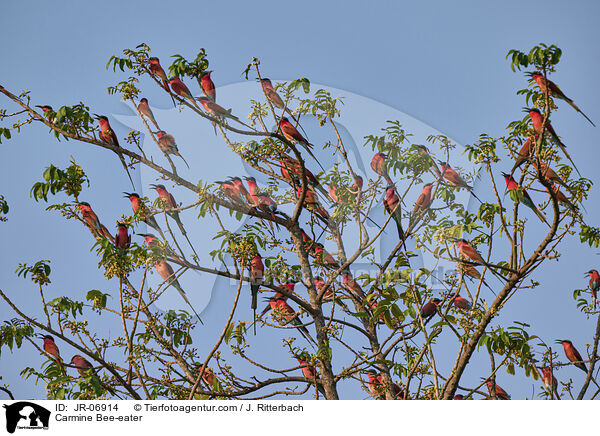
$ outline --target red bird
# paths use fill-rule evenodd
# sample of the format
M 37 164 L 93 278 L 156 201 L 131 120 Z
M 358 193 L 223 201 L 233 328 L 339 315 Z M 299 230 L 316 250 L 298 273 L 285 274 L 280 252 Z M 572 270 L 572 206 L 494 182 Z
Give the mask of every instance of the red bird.
M 511 176 L 516 169 L 526 161 L 528 160 L 531 155 L 532 151 L 533 151 L 532 146 L 534 146 L 538 136 L 537 134 L 532 137 L 528 138 L 519 151 L 514 165 L 511 171 Z
M 406 246 L 404 245 L 405 237 L 401 222 L 401 212 L 400 199 L 397 194 L 394 186 L 390 185 L 386 189 L 385 199 L 384 197 L 383 201 L 384 207 L 386 212 L 391 215 L 396 224 L 399 238 L 403 243 L 405 250 Z
M 389 176 L 386 159 L 387 159 L 387 155 L 383 153 L 376 153 L 373 157 L 370 165 L 373 171 L 380 176 L 384 178 L 386 182 L 390 187 L 394 184 Z
M 330 268 L 336 269 L 339 268 L 339 264 L 329 252 L 324 248 L 322 244 L 318 243 L 314 243 L 314 256 L 318 263 Z
M 504 173 L 502 173 L 505 179 L 505 183 L 513 201 L 516 201 L 525 205 L 534 211 L 540 220 L 548 225 L 549 225 L 545 217 L 539 209 L 535 205 L 535 204 L 525 189 L 518 185 L 517 183 L 511 175 Z
M 261 85 L 264 93 L 268 101 L 274 106 L 280 109 L 284 109 L 285 105 L 283 101 L 274 88 L 270 79 L 266 78 L 262 78 L 264 79 L 260 79 Z
M 215 86 L 210 76 L 213 71 L 206 71 L 201 78 L 201 87 L 202 91 L 206 97 L 213 101 L 216 101 L 216 93 Z
M 510 400 L 511 396 L 502 388 L 496 383 L 495 386 L 495 390 L 496 398 L 500 400 Z M 492 382 L 487 380 L 486 384 L 488 388 L 488 389 L 491 393 L 492 386 Z
M 589 283 L 589 287 L 591 291 L 594 301 L 595 302 L 596 301 L 597 293 L 600 288 L 600 275 L 597 270 L 593 269 L 589 271 L 585 274 L 588 274 L 590 278 Z
M 137 108 L 140 114 L 146 117 L 151 120 L 154 125 L 157 129 L 159 128 L 154 116 L 154 115 L 149 105 L 147 98 L 142 98 Z
M 581 175 L 579 171 L 568 153 L 566 149 L 566 145 L 561 141 L 553 128 L 549 120 L 546 120 L 545 129 L 544 129 L 544 117 L 538 109 L 534 108 L 524 108 L 524 111 L 528 113 L 531 119 L 535 132 L 539 135 L 541 135 L 543 130 L 547 131 L 555 143 L 559 146 L 567 158 L 573 165 L 576 171 Z
M 264 265 L 261 256 L 258 254 L 252 259 L 249 270 L 249 275 L 251 291 L 251 307 L 254 313 L 254 318 L 256 321 L 256 312 L 258 300 L 258 293 L 260 285 L 263 283 L 264 271 Z M 255 323 L 254 326 L 255 329 Z
M 340 204 L 340 201 L 338 197 L 337 196 L 337 187 L 334 185 L 329 185 L 329 189 L 328 190 L 329 196 L 333 199 L 335 203 Z
M 199 111 L 200 109 L 195 99 L 187 86 L 179 77 L 172 77 L 169 82 L 174 93 L 180 97 L 184 99 L 188 99 Z
M 93 368 L 93 365 L 86 359 L 80 355 L 74 355 L 69 363 L 75 366 L 78 372 L 81 376 L 83 376 L 87 375 L 89 371 Z
M 458 249 L 460 254 L 474 262 L 482 265 L 486 263 L 479 252 L 464 239 L 459 239 L 461 240 L 457 240 L 456 245 Z
M 107 117 L 95 114 L 94 114 L 100 125 L 100 131 L 99 136 L 102 141 L 119 149 L 120 147 L 118 139 L 115 133 L 111 127 Z M 127 165 L 121 152 L 115 150 L 115 152 L 119 157 L 122 164 L 127 174 L 135 191 L 135 187 L 130 173 Z
M 129 248 L 131 240 L 131 235 L 128 234 L 128 228 L 126 224 L 120 223 L 118 225 L 118 231 L 115 237 L 114 242 L 115 246 L 121 250 L 125 250 Z
M 453 300 L 454 305 L 458 308 L 464 310 L 471 310 L 472 306 L 471 302 L 459 295 L 457 295 Z
M 377 374 L 375 370 L 372 369 L 367 371 L 368 381 L 368 386 L 371 393 L 374 398 L 383 400 L 385 399 L 384 390 L 383 379 L 381 374 Z M 394 398 L 404 399 L 403 392 L 397 384 L 393 383 L 392 382 L 391 387 L 392 394 Z
M 164 131 L 160 130 L 156 132 L 157 137 L 157 141 L 159 149 L 166 155 L 172 154 L 177 156 L 181 158 L 184 162 L 189 169 L 189 165 L 185 159 L 180 153 L 177 145 L 173 136 L 173 135 L 167 133 Z
M 576 348 L 575 348 L 570 340 L 564 340 L 556 340 L 555 342 L 562 345 L 566 356 L 571 362 L 573 362 L 576 367 L 587 373 L 587 369 L 580 354 Z
M 433 298 L 435 299 L 432 299 L 423 306 L 420 313 L 421 313 L 421 318 L 426 319 L 432 316 L 436 313 L 440 303 L 441 303 L 441 300 L 437 298 Z
M 323 388 L 319 381 L 319 377 L 315 370 L 314 366 L 310 365 L 302 356 L 296 356 L 296 358 L 301 367 L 303 376 L 310 380 L 317 385 L 317 388 L 322 395 L 326 395 Z
M 415 222 L 415 220 L 420 218 L 424 213 L 428 211 L 432 200 L 431 196 L 432 192 L 432 183 L 428 183 L 424 185 L 421 193 L 417 199 L 414 206 L 409 222 L 409 227 L 412 227 Z
M 58 347 L 55 343 L 53 337 L 49 335 L 43 337 L 44 342 L 43 343 L 43 350 L 48 354 L 54 357 L 58 365 L 63 372 L 66 371 L 62 363 Z
M 312 146 L 300 133 L 296 128 L 286 117 L 282 117 L 279 123 L 279 128 L 286 139 L 291 142 L 296 142 L 302 145 L 307 152 L 317 163 L 323 171 L 325 171 L 323 167 L 312 152 Z
M 106 227 L 100 222 L 98 217 L 87 202 L 79 202 L 78 205 L 84 221 L 92 233 L 96 238 L 105 238 L 112 242 L 113 242 L 112 236 Z
M 155 57 L 151 57 L 148 59 L 150 64 L 149 69 L 152 74 L 159 77 L 162 81 L 162 85 L 165 90 L 169 93 L 169 86 L 167 76 L 164 70 L 160 64 L 159 58 Z
M 446 162 L 439 162 L 442 169 L 442 174 L 444 178 L 448 181 L 449 185 L 454 187 L 467 189 L 476 199 L 482 203 L 482 201 L 477 197 L 473 191 L 473 188 L 466 183 L 455 170 L 450 167 Z
M 547 88 L 550 96 L 554 98 L 558 98 L 564 100 L 570 105 L 578 112 L 582 115 L 595 127 L 595 125 L 577 106 L 572 99 L 568 98 L 557 85 L 548 79 L 546 79 L 540 72 L 536 71 L 535 72 L 527 73 L 537 84 L 542 92 L 545 93 Z
M 571 202 L 568 199 L 552 182 L 551 183 L 550 181 L 551 189 L 555 194 L 558 202 L 569 209 L 573 212 L 577 212 L 577 207 Z M 550 198 L 551 198 L 550 190 L 546 187 L 546 190 Z
M 344 271 L 342 274 L 342 281 L 344 288 L 350 292 L 350 294 L 354 296 L 357 300 L 362 301 L 364 300 L 365 296 L 364 292 L 359 284 L 354 279 L 349 271 Z
M 551 369 L 546 367 L 542 367 L 541 369 L 543 376 L 543 382 L 548 392 L 553 392 L 554 397 L 557 401 L 561 399 L 557 389 L 558 385 L 557 379 L 552 373 Z

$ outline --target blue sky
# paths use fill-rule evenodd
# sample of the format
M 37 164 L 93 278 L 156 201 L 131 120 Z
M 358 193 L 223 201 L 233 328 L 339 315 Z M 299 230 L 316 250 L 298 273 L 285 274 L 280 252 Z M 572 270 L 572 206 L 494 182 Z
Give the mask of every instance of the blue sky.
M 501 136 L 508 122 L 521 117 L 522 97 L 514 94 L 525 82 L 521 73 L 512 73 L 504 56 L 510 48 L 527 50 L 540 41 L 560 46 L 564 52 L 558 72 L 553 78 L 592 120 L 600 122 L 597 73 L 600 61 L 596 46 L 600 33 L 596 22 L 600 5 L 592 1 L 569 3 L 548 1 L 540 11 L 533 2 L 460 2 L 376 3 L 303 1 L 301 5 L 267 1 L 237 4 L 178 2 L 176 10 L 162 2 L 147 1 L 143 5 L 106 1 L 101 6 L 69 1 L 60 4 L 40 3 L 33 8 L 14 2 L 4 5 L 0 23 L 0 42 L 4 59 L 0 66 L 0 84 L 11 90 L 29 89 L 36 104 L 64 105 L 84 101 L 97 113 L 130 115 L 129 109 L 105 90 L 120 78 L 104 68 L 109 57 L 141 42 L 149 43 L 154 53 L 166 61 L 172 53 L 192 57 L 200 46 L 206 48 L 217 87 L 239 83 L 242 71 L 254 55 L 259 58 L 269 77 L 290 79 L 303 76 L 314 82 L 359 94 L 401 111 L 464 144 L 474 141 L 480 133 Z M 22 304 L 37 294 L 32 286 L 13 275 L 18 263 L 50 258 L 55 272 L 49 294 L 83 295 L 89 287 L 88 280 L 98 286 L 105 284 L 89 249 L 90 235 L 55 213 L 44 212 L 45 205 L 29 199 L 29 189 L 49 163 L 65 166 L 72 154 L 85 169 L 92 182 L 90 200 L 101 217 L 116 218 L 130 210 L 127 201 L 120 199 L 120 192 L 129 189 L 128 181 L 115 164 L 116 156 L 70 142 L 57 145 L 40 126 L 29 128 L 2 145 L 0 189 L 11 205 L 8 223 L 0 224 L 0 233 L 6 247 L 0 258 L 0 287 Z M 566 242 L 560 263 L 553 262 L 538 272 L 539 288 L 513 299 L 506 320 L 530 320 L 536 332 L 547 341 L 570 336 L 583 354 L 592 337 L 594 323 L 579 314 L 571 297 L 572 289 L 586 287 L 583 273 L 597 264 L 596 250 L 580 245 L 575 235 Z M 600 132 L 567 106 L 559 103 L 560 111 L 551 118 L 583 175 L 594 180 Z M 2 376 L 21 397 L 38 396 L 42 387 L 17 377 L 24 360 L 35 366 L 43 359 L 33 350 L 12 354 L 2 353 Z M 499 382 L 517 397 L 531 396 L 531 381 L 503 374 Z M 219 294 L 206 310 L 206 319 L 220 329 L 226 297 Z M 594 188 L 586 205 L 588 223 L 594 226 L 600 213 Z M 158 106 L 168 110 L 170 102 L 153 89 L 147 95 Z M 578 370 L 569 368 L 560 377 L 582 381 Z M 2 320 L 13 315 L 0 303 Z M 367 397 L 364 392 L 350 390 L 354 398 Z M 114 124 L 121 138 L 128 128 Z M 472 369 L 471 381 L 482 375 Z M 107 177 L 107 167 L 116 171 Z

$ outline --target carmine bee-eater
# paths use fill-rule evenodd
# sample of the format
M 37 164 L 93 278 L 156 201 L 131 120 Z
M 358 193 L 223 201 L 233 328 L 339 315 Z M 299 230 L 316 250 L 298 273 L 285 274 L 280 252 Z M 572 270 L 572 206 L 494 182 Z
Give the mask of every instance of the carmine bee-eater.
M 557 186 L 556 186 L 551 182 L 550 181 L 551 188 L 545 187 L 548 194 L 551 199 L 550 189 L 555 193 L 558 203 L 565 207 L 569 209 L 573 212 L 577 212 L 577 207 L 571 202 L 569 200 L 559 189 Z
M 264 265 L 261 257 L 258 253 L 252 260 L 250 264 L 249 273 L 250 284 L 251 292 L 251 307 L 254 313 L 254 320 L 256 320 L 256 312 L 258 301 L 258 293 L 260 286 L 263 282 L 264 272 Z M 256 326 L 254 322 L 254 332 L 256 335 Z
M 471 245 L 464 239 L 455 239 L 457 248 L 460 254 L 471 261 L 480 264 L 484 265 L 486 263 L 480 253 Z
M 248 187 L 248 191 L 250 195 L 255 196 L 259 194 L 260 190 L 257 183 L 255 178 L 253 177 L 244 177 L 247 183 Z
M 540 162 L 540 173 L 543 178 L 552 183 L 557 183 L 563 186 L 568 189 L 569 189 L 568 185 L 562 180 L 554 170 L 542 162 Z M 533 165 L 537 170 L 537 163 L 533 161 Z
M 98 217 L 87 202 L 79 202 L 78 205 L 84 221 L 92 233 L 96 238 L 105 238 L 114 243 L 112 236 L 106 227 L 100 222 Z
M 166 133 L 165 131 L 160 130 L 156 132 L 158 146 L 161 151 L 166 155 L 172 154 L 177 156 L 181 158 L 184 162 L 189 169 L 189 165 L 182 155 L 180 153 L 174 138 L 171 134 Z
M 600 275 L 597 270 L 593 269 L 586 273 L 590 278 L 589 283 L 589 287 L 591 291 L 592 296 L 594 300 L 594 306 L 596 303 L 597 293 L 600 288 Z
M 174 93 L 183 99 L 187 99 L 199 110 L 201 110 L 191 92 L 185 83 L 178 77 L 172 77 L 169 82 L 172 90 Z
M 558 98 L 564 100 L 578 112 L 582 115 L 594 126 L 596 126 L 578 107 L 573 101 L 573 100 L 567 97 L 557 85 L 550 80 L 545 78 L 539 71 L 535 71 L 526 73 L 536 82 L 542 92 L 545 93 L 547 88 L 550 96 L 554 98 Z
M 453 300 L 453 304 L 458 308 L 464 310 L 471 310 L 472 306 L 471 302 L 459 295 L 457 295 Z
M 411 227 L 415 221 L 421 217 L 424 213 L 428 211 L 432 200 L 431 196 L 432 192 L 432 183 L 428 183 L 423 186 L 422 191 L 415 203 L 409 222 L 409 227 Z
M 74 355 L 69 363 L 75 366 L 78 372 L 81 376 L 83 376 L 87 375 L 90 370 L 92 370 L 93 366 L 89 361 L 80 355 Z
M 149 105 L 147 98 L 142 98 L 139 103 L 137 108 L 140 114 L 144 116 L 150 120 L 154 125 L 157 129 L 159 129 L 158 125 L 156 121 L 153 113 Z
M 117 137 L 115 133 L 111 127 L 107 117 L 95 114 L 94 114 L 100 125 L 100 131 L 99 136 L 102 141 L 110 145 L 114 146 L 118 149 L 121 148 Z M 117 151 L 114 152 L 118 155 L 135 191 L 135 187 L 130 173 L 127 165 L 121 152 Z
M 449 185 L 454 187 L 461 188 L 468 190 L 470 194 L 474 196 L 478 201 L 482 202 L 476 195 L 473 190 L 473 188 L 466 183 L 455 170 L 450 167 L 447 162 L 440 162 L 443 177 L 445 178 Z
M 215 102 L 206 97 L 199 97 L 198 100 L 202 105 L 206 111 L 216 119 L 227 118 L 232 119 L 239 122 L 239 123 L 243 124 L 239 119 L 239 118 Z
M 175 210 L 178 206 L 172 194 L 168 192 L 165 186 L 161 184 L 155 185 L 149 185 L 156 190 L 160 198 L 164 200 L 164 208 L 167 214 L 174 220 L 175 220 L 182 234 L 186 239 L 197 257 L 199 257 L 196 252 L 191 242 L 188 237 L 184 226 L 183 225 L 179 216 L 180 212 Z
M 357 300 L 362 302 L 365 298 L 364 292 L 361 287 L 356 281 L 353 277 L 349 270 L 347 270 L 342 272 L 342 283 L 344 288 Z
M 421 312 L 421 316 L 424 320 L 435 315 L 442 300 L 438 298 L 433 298 L 428 301 L 421 309 L 420 314 Z
M 270 79 L 268 78 L 262 78 L 260 80 L 263 91 L 268 101 L 274 106 L 280 109 L 284 109 L 285 105 L 283 101 L 274 88 Z
M 311 157 L 313 159 L 314 159 L 322 170 L 325 171 L 323 167 L 312 151 L 313 145 L 308 142 L 296 128 L 286 117 L 282 117 L 279 122 L 279 127 L 285 139 L 291 142 L 295 142 L 303 146 L 303 147 Z
M 340 204 L 340 201 L 338 197 L 337 196 L 337 187 L 334 185 L 329 185 L 329 189 L 328 190 L 329 196 L 333 199 L 335 203 Z
M 309 333 L 308 329 L 302 323 L 298 318 L 296 313 L 286 301 L 286 297 L 275 295 L 269 299 L 269 304 L 274 316 L 280 325 L 285 325 L 290 323 L 296 327 L 303 337 L 314 344 L 316 343 Z
M 215 86 L 210 76 L 211 76 L 212 71 L 205 71 L 201 78 L 200 82 L 202 91 L 205 96 L 214 102 L 216 99 L 216 91 Z
M 383 383 L 383 377 L 374 370 L 372 369 L 367 371 L 368 380 L 368 384 L 369 390 L 374 398 L 384 400 L 386 395 L 384 393 L 385 389 Z M 396 399 L 404 399 L 403 393 L 401 389 L 397 384 L 392 382 L 391 386 L 392 396 Z
M 561 141 L 553 128 L 549 120 L 547 119 L 544 127 L 544 117 L 541 113 L 538 108 L 524 108 L 523 110 L 528 113 L 532 122 L 535 132 L 539 135 L 541 135 L 543 131 L 547 132 L 555 143 L 556 143 L 567 158 L 572 164 L 576 171 L 581 175 L 578 169 L 571 158 L 566 149 L 566 145 Z
M 160 233 L 164 240 L 164 235 L 157 222 L 154 216 L 150 214 L 149 210 L 140 197 L 137 193 L 131 193 L 123 192 L 126 198 L 130 200 L 134 214 L 137 213 L 141 220 L 149 226 Z
M 496 383 L 495 384 L 495 390 L 496 398 L 499 400 L 510 400 L 511 396 L 502 388 Z M 487 387 L 491 394 L 492 385 L 492 382 L 487 380 L 486 385 Z
M 115 237 L 114 242 L 116 247 L 122 250 L 126 250 L 130 247 L 131 237 L 128 233 L 128 226 L 123 223 L 118 223 L 118 231 Z
M 303 376 L 310 380 L 312 383 L 316 384 L 318 390 L 321 395 L 325 396 L 324 390 L 319 380 L 319 376 L 316 372 L 315 368 L 307 362 L 303 356 L 295 356 L 295 357 L 299 364 L 300 364 Z
M 225 197 L 233 203 L 242 205 L 246 204 L 244 198 L 240 195 L 238 191 L 235 187 L 232 181 L 216 181 L 215 183 L 219 185 L 222 189 Z
M 172 251 L 168 245 L 162 243 L 155 235 L 151 234 L 140 233 L 139 236 L 143 237 L 149 249 L 163 257 L 166 256 L 171 260 L 181 265 L 185 266 L 186 264 L 177 254 Z
M 235 190 L 237 191 L 238 195 L 242 197 L 248 204 L 252 204 L 252 199 L 248 191 L 244 185 L 240 177 L 233 177 L 232 176 L 231 181 L 233 184 Z
M 313 248 L 314 252 L 313 254 L 317 264 L 333 269 L 339 268 L 339 264 L 330 253 L 326 250 L 322 244 L 315 242 Z
M 162 85 L 165 90 L 169 93 L 169 88 L 168 79 L 166 74 L 160 63 L 159 59 L 156 57 L 151 57 L 147 60 L 149 60 L 149 69 L 152 74 L 159 77 L 162 81 Z
M 261 193 L 256 195 L 259 201 L 258 209 L 266 213 L 270 213 L 272 218 L 275 218 L 275 213 L 277 210 L 277 202 L 271 198 L 267 193 Z
M 393 185 L 387 186 L 385 196 L 383 200 L 384 207 L 386 212 L 391 215 L 396 224 L 399 238 L 403 243 L 405 249 L 406 249 L 405 240 L 405 235 L 402 227 L 401 218 L 401 207 L 400 200 Z
M 363 179 L 360 175 L 356 175 L 353 185 L 349 188 L 349 191 L 354 194 L 357 195 L 360 190 L 362 190 L 363 184 Z
M 483 284 L 495 294 L 493 289 L 489 285 L 482 277 L 480 273 L 474 266 L 466 264 L 461 261 L 457 262 L 459 271 L 464 275 L 471 277 L 477 280 L 481 280 L 482 284 Z
M 313 214 L 322 221 L 325 225 L 329 225 L 330 217 L 329 213 L 323 207 L 318 200 L 315 192 L 311 187 L 307 186 L 303 204 L 304 208 Z M 302 191 L 302 187 L 299 186 L 297 190 L 297 198 L 300 198 Z
M 389 175 L 387 165 L 387 155 L 383 153 L 376 153 L 373 157 L 370 165 L 373 171 L 380 176 L 384 178 L 386 182 L 389 186 L 393 186 L 393 183 Z
M 509 192 L 512 200 L 523 204 L 533 210 L 540 220 L 548 225 L 549 225 L 545 217 L 539 209 L 538 210 L 533 201 L 525 189 L 519 186 L 512 176 L 506 173 L 502 173 L 505 180 L 507 189 Z
M 58 365 L 63 372 L 65 371 L 60 354 L 58 347 L 55 342 L 52 336 L 46 334 L 43 338 L 43 349 L 46 353 L 55 358 L 55 360 Z
M 283 177 L 294 186 L 301 186 L 302 174 L 302 166 L 298 161 L 287 156 L 283 156 L 280 160 L 281 165 L 280 170 Z M 318 179 L 308 168 L 304 167 L 304 171 L 309 185 L 316 189 L 326 197 L 328 197 L 328 193 L 320 183 Z
M 574 346 L 570 340 L 562 339 L 564 340 L 556 340 L 555 342 L 562 345 L 566 356 L 571 362 L 573 362 L 576 367 L 587 373 L 587 368 L 583 361 L 582 357 L 578 351 Z
M 529 159 L 530 157 L 538 137 L 537 133 L 536 135 L 528 138 L 519 151 L 513 167 L 511 170 L 511 176 L 516 169 Z
M 173 286 L 179 293 L 185 302 L 191 309 L 194 313 L 202 325 L 203 323 L 201 319 L 188 299 L 186 294 L 175 275 L 174 271 L 170 264 L 163 259 L 155 264 L 155 268 L 163 280 L 166 282 L 167 286 Z
M 44 117 L 51 123 L 54 124 L 56 123 L 56 114 L 52 107 L 53 106 L 45 105 L 41 106 L 39 105 L 34 106 L 42 109 Z
M 541 368 L 543 383 L 547 391 L 553 393 L 554 399 L 559 400 L 561 399 L 557 389 L 558 385 L 558 382 L 556 378 L 552 373 L 551 369 L 546 367 Z

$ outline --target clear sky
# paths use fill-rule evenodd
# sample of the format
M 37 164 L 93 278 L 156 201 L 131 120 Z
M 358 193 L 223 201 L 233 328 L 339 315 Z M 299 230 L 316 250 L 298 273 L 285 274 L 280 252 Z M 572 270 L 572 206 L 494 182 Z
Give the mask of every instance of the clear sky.
M 480 133 L 502 136 L 509 121 L 522 117 L 523 98 L 514 94 L 526 83 L 522 74 L 512 72 L 505 58 L 508 49 L 528 50 L 538 42 L 558 45 L 564 52 L 558 72 L 553 78 L 592 120 L 600 123 L 600 104 L 597 78 L 600 4 L 594 1 L 537 3 L 516 1 L 492 2 L 469 1 L 449 2 L 304 2 L 286 4 L 274 1 L 248 2 L 178 2 L 176 8 L 164 2 L 148 1 L 136 4 L 112 1 L 91 4 L 73 1 L 5 4 L 0 19 L 0 44 L 4 61 L 0 65 L 0 84 L 11 90 L 30 89 L 35 104 L 68 105 L 84 100 L 96 113 L 131 115 L 129 109 L 105 90 L 120 77 L 104 69 L 109 57 L 145 41 L 155 54 L 165 60 L 176 52 L 192 58 L 200 47 L 206 48 L 217 88 L 241 82 L 241 72 L 255 55 L 270 78 L 291 79 L 304 76 L 314 82 L 364 96 L 409 115 L 462 144 L 473 142 Z M 1 144 L 0 189 L 11 205 L 8 223 L 0 223 L 0 234 L 5 247 L 0 256 L 0 287 L 22 305 L 38 295 L 34 288 L 13 274 L 19 263 L 51 258 L 55 273 L 49 294 L 83 296 L 87 290 L 106 285 L 91 252 L 90 234 L 54 213 L 45 212 L 45 205 L 29 199 L 29 189 L 49 163 L 65 167 L 73 154 L 92 180 L 90 199 L 98 213 L 108 221 L 130 212 L 128 201 L 121 199 L 121 192 L 131 187 L 122 172 L 106 175 L 107 168 L 116 169 L 115 156 L 71 142 L 58 144 L 38 125 Z M 560 263 L 551 263 L 537 273 L 543 286 L 515 297 L 504 319 L 531 322 L 533 332 L 548 341 L 569 336 L 585 355 L 585 344 L 592 341 L 594 322 L 579 314 L 571 297 L 573 289 L 587 286 L 582 273 L 597 266 L 596 250 L 582 246 L 575 235 L 564 244 Z M 595 182 L 600 132 L 567 106 L 559 103 L 560 111 L 551 119 L 582 173 Z M 36 367 L 43 358 L 27 347 L 14 355 L 1 354 L 2 377 L 21 398 L 39 396 L 42 388 L 18 377 L 24 361 Z M 519 374 L 514 379 L 504 373 L 497 380 L 517 398 L 531 397 L 533 382 Z M 222 294 L 212 300 L 204 317 L 221 329 L 223 307 L 230 302 Z M 595 225 L 600 214 L 597 191 L 594 187 L 586 204 L 588 224 Z M 148 96 L 157 106 L 168 110 L 170 102 L 153 89 Z M 487 368 L 486 357 L 479 373 L 476 366 L 467 368 L 466 380 L 475 381 Z M 579 385 L 583 374 L 571 368 L 561 371 L 560 379 L 573 378 Z M 1 319 L 13 317 L 5 305 L 0 303 Z M 117 133 L 123 137 L 129 129 L 115 123 Z M 366 398 L 366 392 L 350 391 L 353 398 Z

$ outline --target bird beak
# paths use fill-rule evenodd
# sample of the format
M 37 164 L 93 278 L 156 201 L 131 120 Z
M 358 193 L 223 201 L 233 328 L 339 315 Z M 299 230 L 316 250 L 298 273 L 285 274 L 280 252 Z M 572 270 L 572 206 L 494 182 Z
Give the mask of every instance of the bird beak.
M 158 188 L 156 187 L 158 186 L 154 184 L 150 184 L 149 186 L 154 189 Z
M 555 343 L 559 344 L 563 344 L 561 343 L 565 341 L 561 340 L 557 340 L 559 339 L 555 340 Z
M 124 196 L 123 198 L 128 198 L 132 195 L 131 193 L 123 192 Z
M 101 117 L 97 114 L 93 114 L 95 119 L 99 119 Z
M 524 107 L 522 108 L 523 112 L 527 112 L 527 113 L 531 111 L 531 109 L 526 107 Z

